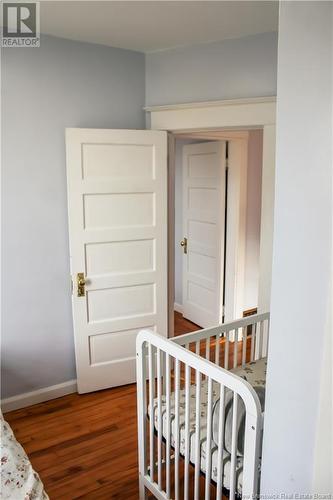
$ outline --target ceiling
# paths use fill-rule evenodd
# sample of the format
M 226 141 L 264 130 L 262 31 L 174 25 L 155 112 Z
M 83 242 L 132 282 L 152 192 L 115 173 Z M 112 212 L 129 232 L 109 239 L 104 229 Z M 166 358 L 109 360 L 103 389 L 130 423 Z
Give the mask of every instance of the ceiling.
M 40 2 L 41 14 L 41 32 L 59 37 L 145 52 L 152 52 L 172 48 L 242 37 L 260 33 L 278 31 L 278 1 L 193 1 L 189 0 L 177 1 L 125 1 L 60 1 L 44 0 Z

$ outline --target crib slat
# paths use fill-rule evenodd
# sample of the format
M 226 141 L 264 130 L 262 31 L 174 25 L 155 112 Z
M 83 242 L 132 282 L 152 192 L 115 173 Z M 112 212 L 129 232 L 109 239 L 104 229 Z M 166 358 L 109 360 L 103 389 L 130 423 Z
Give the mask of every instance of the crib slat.
M 161 384 L 162 394 L 165 394 L 165 353 L 162 349 L 161 351 Z
M 222 500 L 223 475 L 224 473 L 223 467 L 224 449 L 224 434 L 225 412 L 225 386 L 220 384 L 220 397 L 219 406 L 218 437 L 218 453 L 217 476 L 217 481 L 216 500 Z
M 161 366 L 161 352 L 159 348 L 157 348 L 157 417 L 158 427 L 157 425 L 158 433 L 158 441 L 157 445 L 158 451 L 158 485 L 159 489 L 162 489 L 162 403 L 162 389 Z
M 255 345 L 255 344 L 257 328 L 258 323 L 254 323 L 252 327 L 251 340 L 251 350 L 250 359 L 251 363 L 254 359 Z
M 253 359 L 256 360 L 260 359 L 261 358 L 261 354 L 262 330 L 262 326 L 261 322 L 257 322 L 256 325 L 256 335 L 254 345 L 255 343 Z
M 263 333 L 262 346 L 261 357 L 263 357 L 267 356 L 267 352 L 268 330 L 268 325 L 267 321 L 263 321 Z
M 206 449 L 206 468 L 205 489 L 205 500 L 209 500 L 210 498 L 211 471 L 211 445 L 212 423 L 212 380 L 209 376 L 208 381 L 208 385 L 207 408 L 207 426 Z
M 224 364 L 224 368 L 227 369 L 229 368 L 229 336 L 230 332 L 229 329 L 226 333 L 225 351 Z
M 236 368 L 238 363 L 238 327 L 234 332 L 234 342 L 233 359 L 233 367 Z
M 166 492 L 167 498 L 170 498 L 170 463 L 171 445 L 170 440 L 171 440 L 170 417 L 170 398 L 171 394 L 170 381 L 170 355 L 166 353 Z
M 179 500 L 179 464 L 180 444 L 179 421 L 179 415 L 180 393 L 180 364 L 178 359 L 175 359 L 175 425 L 174 429 L 175 429 L 174 433 L 175 443 L 175 500 Z
M 205 358 L 208 360 L 210 360 L 210 338 L 209 336 L 206 340 L 206 347 Z
M 244 366 L 246 362 L 246 356 L 247 338 L 247 329 L 245 326 L 242 330 L 242 366 Z
M 185 446 L 184 469 L 184 500 L 188 500 L 189 490 L 189 463 L 190 441 L 189 427 L 190 413 L 190 367 L 186 363 L 185 368 Z
M 153 347 L 149 342 L 148 347 L 148 363 L 149 385 L 149 433 L 150 437 L 149 441 L 150 459 L 150 477 L 151 481 L 154 481 L 154 380 L 153 357 Z
M 263 345 L 264 327 L 264 322 L 262 321 L 260 321 L 259 332 L 259 348 L 258 359 L 261 359 L 263 356 Z
M 218 333 L 215 338 L 215 364 L 220 365 L 219 354 L 220 356 L 220 336 Z
M 196 407 L 195 412 L 196 410 L 195 427 L 196 431 L 195 438 L 195 467 L 194 490 L 194 500 L 200 500 L 199 494 L 200 494 L 199 488 L 200 482 L 199 484 L 200 478 L 200 459 L 201 455 L 200 436 L 201 399 L 201 375 L 199 370 L 196 370 Z
M 230 476 L 230 500 L 234 500 L 235 496 L 236 484 L 236 479 L 237 445 L 237 424 L 238 402 L 238 395 L 235 391 L 233 394 L 233 407 L 232 426 L 232 430 L 231 453 Z
M 265 340 L 264 355 L 267 356 L 268 356 L 269 343 L 270 339 L 270 333 L 269 335 L 270 329 L 270 319 L 269 317 L 266 321 L 266 333 Z

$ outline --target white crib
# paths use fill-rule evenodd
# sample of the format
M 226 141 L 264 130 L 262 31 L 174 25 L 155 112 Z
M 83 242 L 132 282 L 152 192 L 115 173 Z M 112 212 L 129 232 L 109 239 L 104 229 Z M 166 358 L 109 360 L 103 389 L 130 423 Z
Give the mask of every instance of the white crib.
M 234 321 L 215 327 L 168 339 L 148 330 L 141 331 L 137 337 L 137 385 L 140 499 L 147 498 L 148 491 L 159 499 L 221 499 L 223 495 L 233 499 L 237 497 L 248 498 L 258 495 L 263 415 L 259 389 L 243 378 L 244 374 L 263 364 L 267 354 L 269 330 L 269 312 Z

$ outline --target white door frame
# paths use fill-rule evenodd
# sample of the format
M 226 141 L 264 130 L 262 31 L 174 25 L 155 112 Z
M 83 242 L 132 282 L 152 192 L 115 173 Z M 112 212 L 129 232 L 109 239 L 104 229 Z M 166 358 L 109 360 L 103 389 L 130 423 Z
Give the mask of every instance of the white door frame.
M 271 97 L 217 101 L 146 107 L 145 111 L 150 114 L 150 128 L 154 130 L 167 130 L 174 133 L 194 132 L 200 130 L 244 130 L 254 128 L 263 128 L 263 159 L 262 174 L 261 227 L 259 273 L 258 312 L 264 312 L 270 310 L 271 275 L 273 242 L 274 203 L 275 167 L 275 134 L 276 112 L 276 97 Z M 169 335 L 173 336 L 173 297 L 174 279 L 171 275 L 174 264 L 170 244 L 174 245 L 174 238 L 169 227 L 169 290 Z M 174 145 L 171 144 L 169 154 L 169 189 L 173 181 L 172 170 Z M 171 195 L 169 199 L 169 226 L 174 217 L 174 208 Z

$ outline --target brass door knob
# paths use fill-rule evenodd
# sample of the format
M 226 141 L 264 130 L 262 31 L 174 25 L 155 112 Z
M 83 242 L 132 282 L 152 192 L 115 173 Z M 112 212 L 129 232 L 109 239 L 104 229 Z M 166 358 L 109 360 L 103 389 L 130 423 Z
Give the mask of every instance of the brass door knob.
M 84 273 L 77 273 L 77 296 L 80 297 L 85 296 L 85 289 L 86 281 L 84 275 Z
M 181 240 L 180 244 L 183 248 L 184 254 L 187 254 L 187 239 L 185 236 L 182 241 Z

